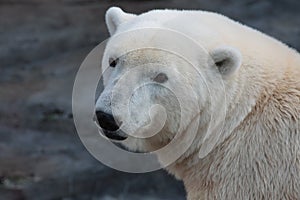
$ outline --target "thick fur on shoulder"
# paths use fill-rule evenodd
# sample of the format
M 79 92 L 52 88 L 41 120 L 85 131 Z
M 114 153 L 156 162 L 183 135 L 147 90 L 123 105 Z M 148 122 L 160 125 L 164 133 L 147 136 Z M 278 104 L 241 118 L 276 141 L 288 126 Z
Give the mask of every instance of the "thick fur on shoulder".
M 206 157 L 200 160 L 196 152 L 182 160 L 169 167 L 169 171 L 184 180 L 188 193 L 188 200 L 209 199 L 265 199 L 280 200 L 284 199 L 289 200 L 300 199 L 300 79 L 300 58 L 296 56 L 292 56 L 283 68 L 282 74 L 277 76 L 272 73 L 264 72 L 255 82 L 256 87 L 261 89 L 249 91 L 244 89 L 236 103 L 243 102 L 243 94 L 247 98 L 254 97 L 256 103 L 244 119 L 227 138 Z M 248 85 L 252 79 L 246 79 Z M 239 112 L 233 112 L 234 116 Z M 259 91 L 255 95 L 254 91 Z

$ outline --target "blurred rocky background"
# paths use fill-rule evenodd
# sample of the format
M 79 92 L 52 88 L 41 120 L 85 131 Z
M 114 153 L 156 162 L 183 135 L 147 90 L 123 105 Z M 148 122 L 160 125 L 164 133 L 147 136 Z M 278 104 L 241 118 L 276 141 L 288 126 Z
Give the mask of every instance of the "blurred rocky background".
M 91 49 L 109 36 L 104 23 L 104 14 L 107 8 L 113 5 L 121 7 L 128 12 L 139 13 L 156 8 L 201 9 L 219 12 L 243 23 L 256 28 L 300 50 L 300 0 L 196 0 L 192 1 L 176 0 L 49 0 L 0 0 L 0 160 L 0 200 L 94 200 L 98 199 L 109 200 L 117 199 L 128 200 L 142 199 L 149 200 L 177 200 L 184 199 L 185 195 L 182 183 L 176 180 L 162 170 L 145 174 L 130 174 L 119 172 L 104 166 L 90 155 L 80 142 L 73 124 L 71 105 L 72 86 L 76 72 L 85 57 Z

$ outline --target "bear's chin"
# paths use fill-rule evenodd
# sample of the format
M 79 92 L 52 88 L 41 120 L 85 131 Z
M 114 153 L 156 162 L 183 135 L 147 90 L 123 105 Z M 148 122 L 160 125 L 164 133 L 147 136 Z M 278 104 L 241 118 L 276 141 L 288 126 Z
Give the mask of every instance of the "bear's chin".
M 108 139 L 114 142 L 121 142 L 127 139 L 128 138 L 126 134 L 122 133 L 119 132 L 121 131 L 111 131 L 103 129 L 99 130 L 99 131 L 101 134 L 102 135 Z
M 161 135 L 159 135 L 160 133 L 159 134 L 148 138 L 135 138 L 131 136 L 128 136 L 128 138 L 126 140 L 118 142 L 128 150 L 132 152 L 144 153 L 148 153 L 153 152 L 165 147 L 166 146 L 172 141 L 172 138 L 170 138 L 166 140 L 162 139 Z

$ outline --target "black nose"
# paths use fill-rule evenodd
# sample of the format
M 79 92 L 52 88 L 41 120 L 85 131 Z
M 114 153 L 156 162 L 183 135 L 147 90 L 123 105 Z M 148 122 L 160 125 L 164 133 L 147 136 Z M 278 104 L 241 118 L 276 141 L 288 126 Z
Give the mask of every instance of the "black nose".
M 111 131 L 115 131 L 119 129 L 119 127 L 115 121 L 113 115 L 107 113 L 102 111 L 96 111 L 96 114 L 98 122 L 101 128 L 105 130 Z

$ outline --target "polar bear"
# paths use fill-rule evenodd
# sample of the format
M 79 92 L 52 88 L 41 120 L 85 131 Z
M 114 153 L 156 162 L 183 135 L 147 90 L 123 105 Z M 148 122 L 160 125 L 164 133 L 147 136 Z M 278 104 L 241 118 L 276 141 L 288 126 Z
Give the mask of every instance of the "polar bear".
M 174 162 L 167 165 L 166 170 L 183 181 L 187 192 L 187 200 L 210 199 L 300 199 L 300 57 L 299 53 L 280 42 L 258 31 L 243 25 L 219 14 L 203 11 L 155 10 L 138 15 L 126 13 L 119 8 L 113 7 L 106 12 L 106 23 L 111 37 L 108 42 L 103 56 L 102 67 L 106 65 L 104 76 L 104 89 L 96 103 L 96 113 L 99 124 L 108 138 L 120 142 L 129 149 L 148 152 L 154 151 L 167 145 L 179 134 L 179 140 L 188 142 L 190 137 L 193 139 L 188 148 Z M 172 152 L 166 156 L 158 155 L 163 163 Z M 145 136 L 150 130 L 154 130 L 155 134 Z M 150 108 L 154 103 L 163 107 Z M 170 36 L 170 32 L 181 36 Z M 137 132 L 146 137 L 138 137 Z M 176 89 L 171 93 L 168 88 Z M 192 125 L 197 121 L 196 126 Z

